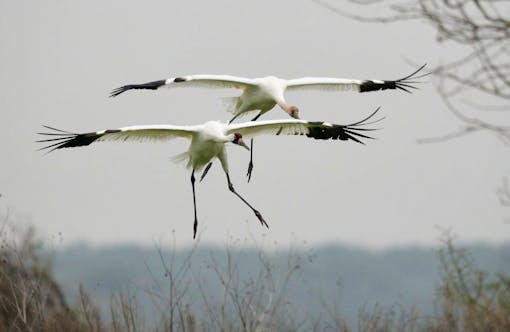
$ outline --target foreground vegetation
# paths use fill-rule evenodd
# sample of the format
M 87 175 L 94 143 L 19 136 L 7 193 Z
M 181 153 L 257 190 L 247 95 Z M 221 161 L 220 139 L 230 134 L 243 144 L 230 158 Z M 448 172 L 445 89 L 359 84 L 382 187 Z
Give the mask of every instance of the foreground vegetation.
M 98 309 L 105 304 L 95 302 L 93 292 L 80 287 L 79 295 L 69 304 L 52 272 L 50 257 L 42 252 L 42 243 L 35 238 L 33 230 L 20 233 L 3 231 L 2 244 L 0 251 L 0 331 L 288 331 L 329 330 L 348 331 L 352 330 L 371 331 L 510 331 L 510 278 L 504 274 L 490 275 L 478 268 L 467 252 L 454 246 L 451 236 L 446 235 L 438 254 L 441 281 L 436 294 L 435 311 L 434 315 L 423 315 L 411 308 L 385 308 L 380 306 L 360 310 L 357 326 L 350 325 L 342 316 L 342 308 L 332 303 L 324 303 L 320 316 L 301 313 L 287 296 L 287 287 L 299 278 L 301 266 L 310 258 L 296 252 L 290 254 L 285 262 L 274 262 L 264 250 L 258 250 L 258 264 L 248 273 L 240 271 L 238 258 L 227 248 L 222 259 L 212 256 L 206 259 L 206 273 L 215 276 L 214 285 L 200 273 L 193 270 L 195 248 L 191 248 L 184 259 L 178 259 L 172 254 L 165 254 L 157 248 L 165 278 L 163 283 L 155 276 L 156 272 L 147 267 L 153 285 L 143 290 L 150 297 L 152 305 L 148 310 L 156 314 L 157 319 L 147 319 L 147 309 L 140 305 L 138 291 L 130 288 L 112 294 L 106 311 Z M 189 295 L 192 287 L 199 289 L 199 297 Z M 210 288 L 215 290 L 211 296 Z

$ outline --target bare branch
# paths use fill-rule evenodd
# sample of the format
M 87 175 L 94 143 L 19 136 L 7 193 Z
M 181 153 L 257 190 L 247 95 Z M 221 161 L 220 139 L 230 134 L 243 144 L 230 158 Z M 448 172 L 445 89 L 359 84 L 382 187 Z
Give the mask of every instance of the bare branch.
M 488 123 L 476 118 L 471 118 L 466 116 L 453 105 L 448 95 L 444 91 L 444 90 L 440 84 L 437 90 L 443 101 L 451 113 L 455 115 L 461 121 L 466 124 L 461 130 L 446 134 L 439 137 L 418 139 L 417 143 L 432 143 L 443 142 L 455 138 L 461 137 L 474 132 L 485 130 L 492 132 L 500 138 L 504 144 L 510 146 L 510 126 L 502 126 Z
M 379 23 L 392 23 L 407 20 L 419 20 L 436 28 L 436 37 L 439 42 L 450 41 L 470 48 L 467 54 L 455 59 L 448 59 L 447 63 L 435 67 L 431 72 L 439 79 L 438 92 L 450 112 L 462 122 L 462 127 L 455 131 L 437 137 L 418 139 L 418 143 L 442 142 L 483 130 L 492 132 L 506 145 L 510 146 L 510 127 L 506 125 L 494 124 L 480 118 L 465 116 L 465 110 L 455 106 L 458 98 L 463 103 L 480 110 L 488 109 L 473 100 L 473 91 L 500 100 L 494 104 L 507 104 L 510 100 L 510 18 L 508 14 L 510 7 L 509 1 L 493 0 L 367 0 L 351 0 L 347 2 L 360 8 L 377 7 L 378 16 L 359 15 L 340 8 L 340 4 L 335 5 L 325 0 L 311 0 L 319 5 L 339 15 L 362 22 Z M 509 104 L 499 109 L 510 109 Z
M 500 14 L 508 11 L 508 4 L 503 1 L 475 0 L 420 0 L 416 1 L 400 0 L 380 1 L 374 0 L 370 1 L 350 0 L 351 4 L 382 7 L 378 16 L 358 15 L 343 9 L 324 0 L 311 0 L 319 5 L 339 15 L 362 22 L 379 23 L 392 23 L 407 20 L 420 20 L 432 25 L 436 30 L 438 42 L 451 41 L 461 45 L 466 45 L 472 47 L 472 52 L 460 59 L 453 59 L 447 64 L 437 68 L 433 72 L 438 76 L 447 78 L 462 86 L 473 88 L 494 96 L 510 100 L 510 18 Z M 455 72 L 456 67 L 472 74 L 460 76 Z

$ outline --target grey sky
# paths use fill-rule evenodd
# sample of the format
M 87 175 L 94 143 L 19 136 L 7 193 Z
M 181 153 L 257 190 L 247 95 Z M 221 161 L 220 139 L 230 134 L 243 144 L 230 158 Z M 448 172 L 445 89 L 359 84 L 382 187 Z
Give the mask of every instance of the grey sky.
M 220 99 L 238 93 L 230 90 L 182 89 L 155 91 L 130 91 L 116 98 L 107 98 L 110 90 L 126 83 L 138 83 L 180 75 L 203 73 L 228 74 L 250 77 L 273 75 L 289 78 L 308 76 L 396 79 L 415 70 L 407 60 L 435 65 L 463 51 L 448 44 L 436 45 L 433 30 L 417 22 L 386 26 L 361 24 L 343 18 L 307 0 L 293 1 L 89 1 L 73 2 L 54 0 L 50 1 L 0 1 L 0 79 L 1 141 L 0 210 L 13 209 L 20 220 L 31 221 L 46 238 L 61 233 L 66 244 L 79 238 L 95 243 L 139 242 L 144 243 L 169 239 L 174 229 L 178 244 L 191 243 L 193 212 L 189 171 L 171 162 L 170 157 L 187 149 L 187 142 L 179 140 L 161 144 L 97 144 L 86 148 L 62 150 L 43 156 L 35 142 L 43 124 L 78 132 L 138 124 L 193 124 L 229 118 Z M 430 82 L 412 95 L 394 91 L 368 94 L 311 92 L 287 93 L 287 101 L 300 106 L 302 118 L 340 123 L 358 121 L 380 105 L 385 118 L 374 140 L 364 146 L 349 142 L 321 142 L 298 137 L 260 137 L 256 141 L 252 183 L 246 184 L 247 150 L 234 146 L 229 147 L 230 171 L 235 188 L 261 211 L 271 227 L 264 230 L 250 211 L 229 192 L 219 163 L 214 165 L 205 181 L 197 186 L 199 232 L 203 242 L 223 243 L 226 239 L 251 237 L 277 243 L 339 241 L 376 247 L 406 244 L 435 244 L 442 228 L 451 228 L 464 240 L 503 241 L 509 239 L 508 211 L 499 205 L 495 192 L 503 175 L 509 171 L 509 152 L 492 134 L 480 133 L 441 144 L 417 145 L 415 139 L 443 134 L 460 126 L 445 109 Z M 276 119 L 287 116 L 277 108 L 264 117 Z

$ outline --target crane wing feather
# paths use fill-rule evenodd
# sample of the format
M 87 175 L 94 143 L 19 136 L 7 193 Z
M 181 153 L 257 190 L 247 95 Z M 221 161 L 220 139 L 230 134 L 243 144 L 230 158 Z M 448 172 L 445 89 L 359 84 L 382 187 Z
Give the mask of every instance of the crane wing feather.
M 228 75 L 220 75 L 202 74 L 197 75 L 192 75 L 180 77 L 175 78 L 167 81 L 166 86 L 171 87 L 176 87 L 185 86 L 196 87 L 219 88 L 234 88 L 243 89 L 247 87 L 256 85 L 255 80 L 246 78 L 239 77 Z
M 119 95 L 126 91 L 134 89 L 148 89 L 155 90 L 164 87 L 194 87 L 217 88 L 234 88 L 243 89 L 249 86 L 257 85 L 253 79 L 251 79 L 227 75 L 198 74 L 200 75 L 192 75 L 176 77 L 160 80 L 139 84 L 128 84 L 115 89 L 111 92 L 110 97 L 114 97 Z
M 352 90 L 360 92 L 365 92 L 392 89 L 398 89 L 410 93 L 412 89 L 417 89 L 417 87 L 412 84 L 422 83 L 414 80 L 422 78 L 430 74 L 431 73 L 424 73 L 418 74 L 426 65 L 426 63 L 412 73 L 399 79 L 393 80 L 371 80 L 349 79 L 339 78 L 317 77 L 307 77 L 289 80 L 287 82 L 287 90 L 310 89 L 329 91 L 347 91 Z
M 331 124 L 323 121 L 308 121 L 295 119 L 281 120 L 274 120 L 258 121 L 235 124 L 230 124 L 227 130 L 227 134 L 239 133 L 244 137 L 252 137 L 260 135 L 305 135 L 308 137 L 316 139 L 351 140 L 362 143 L 361 139 L 370 139 L 373 138 L 363 133 L 374 130 L 373 128 L 366 128 L 365 125 L 374 123 L 383 120 L 379 119 L 370 121 L 381 108 L 377 108 L 373 113 L 360 121 L 346 125 Z
M 144 126 L 132 126 L 86 133 L 72 133 L 62 134 L 62 131 L 48 126 L 43 127 L 60 133 L 58 138 L 55 138 L 55 132 L 50 132 L 38 133 L 41 135 L 54 137 L 37 141 L 37 142 L 50 144 L 41 148 L 40 150 L 49 149 L 50 152 L 56 149 L 83 146 L 89 145 L 94 142 L 109 141 L 118 141 L 125 142 L 132 141 L 143 142 L 166 141 L 179 137 L 191 139 L 197 130 L 196 126 L 149 125 Z
M 307 121 L 294 119 L 289 119 L 287 120 L 273 120 L 257 121 L 240 123 L 230 124 L 228 129 L 227 134 L 231 134 L 236 132 L 247 138 L 262 135 L 298 135 L 307 133 L 307 126 L 306 128 Z
M 333 91 L 331 92 L 340 91 L 359 91 L 361 85 L 364 81 L 353 79 L 334 78 L 322 77 L 306 77 L 302 78 L 294 79 L 287 81 L 287 90 L 291 91 L 294 90 L 310 90 Z

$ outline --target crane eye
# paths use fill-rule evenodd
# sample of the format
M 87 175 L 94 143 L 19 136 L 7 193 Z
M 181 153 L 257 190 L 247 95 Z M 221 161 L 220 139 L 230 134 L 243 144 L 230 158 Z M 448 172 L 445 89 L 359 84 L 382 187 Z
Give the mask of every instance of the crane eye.
M 234 138 L 232 142 L 236 144 L 240 141 L 238 140 L 242 140 L 242 135 L 239 133 L 234 133 Z

